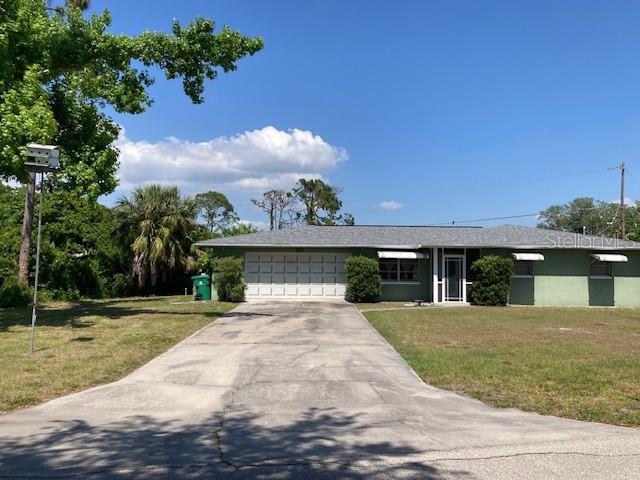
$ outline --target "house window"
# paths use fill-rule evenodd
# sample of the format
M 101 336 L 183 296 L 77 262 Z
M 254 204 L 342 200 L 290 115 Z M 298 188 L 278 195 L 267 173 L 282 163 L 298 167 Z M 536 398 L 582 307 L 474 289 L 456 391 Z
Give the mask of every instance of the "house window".
M 379 260 L 379 264 L 381 279 L 385 282 L 419 282 L 419 268 L 417 259 L 403 259 L 383 258 Z
M 533 277 L 533 262 L 525 260 L 516 260 L 513 264 L 512 272 L 514 277 Z
M 593 261 L 590 266 L 590 276 L 593 277 L 607 277 L 605 278 L 611 277 L 611 262 Z

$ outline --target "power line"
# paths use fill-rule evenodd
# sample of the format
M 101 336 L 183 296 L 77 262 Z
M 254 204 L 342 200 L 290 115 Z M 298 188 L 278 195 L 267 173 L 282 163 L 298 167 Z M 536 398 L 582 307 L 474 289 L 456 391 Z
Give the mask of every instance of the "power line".
M 485 218 L 469 220 L 463 220 L 459 221 L 453 220 L 449 222 L 436 223 L 431 225 L 437 226 L 442 225 L 452 225 L 468 223 L 474 223 L 483 221 L 500 220 L 519 218 L 529 217 L 533 216 L 537 216 L 541 213 L 539 212 L 535 213 L 505 216 L 497 217 Z
M 486 221 L 501 220 L 539 216 L 544 210 L 535 213 L 519 214 L 515 215 L 501 216 L 468 220 L 452 220 L 447 222 L 433 223 L 429 223 L 429 225 L 437 226 L 444 225 L 451 225 L 471 223 Z M 573 212 L 589 211 L 590 210 L 598 210 L 602 207 L 581 207 L 579 208 L 572 209 Z

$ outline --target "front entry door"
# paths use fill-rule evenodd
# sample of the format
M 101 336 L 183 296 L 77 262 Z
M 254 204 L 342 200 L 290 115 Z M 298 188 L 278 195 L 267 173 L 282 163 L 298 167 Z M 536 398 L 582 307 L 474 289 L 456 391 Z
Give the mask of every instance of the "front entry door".
M 444 260 L 444 278 L 445 302 L 463 302 L 463 261 L 464 257 L 459 255 L 445 255 Z

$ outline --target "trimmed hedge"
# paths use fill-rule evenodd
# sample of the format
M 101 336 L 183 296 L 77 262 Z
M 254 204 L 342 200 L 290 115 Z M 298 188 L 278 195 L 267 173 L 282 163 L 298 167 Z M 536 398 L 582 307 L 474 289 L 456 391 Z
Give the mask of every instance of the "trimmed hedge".
M 372 258 L 363 256 L 351 256 L 347 258 L 345 266 L 346 270 L 347 282 L 345 299 L 349 302 L 357 303 L 372 302 L 378 301 L 381 293 L 381 281 L 378 261 Z
M 471 267 L 471 271 L 473 275 L 473 284 L 471 290 L 471 303 L 476 305 L 493 306 L 504 306 L 508 304 L 513 262 L 511 259 L 494 255 L 489 255 L 480 258 L 473 263 Z
M 243 263 L 242 259 L 233 257 L 225 257 L 215 260 L 215 273 L 213 283 L 218 295 L 219 301 L 236 302 L 241 302 L 245 300 L 245 295 L 246 285 L 243 279 Z

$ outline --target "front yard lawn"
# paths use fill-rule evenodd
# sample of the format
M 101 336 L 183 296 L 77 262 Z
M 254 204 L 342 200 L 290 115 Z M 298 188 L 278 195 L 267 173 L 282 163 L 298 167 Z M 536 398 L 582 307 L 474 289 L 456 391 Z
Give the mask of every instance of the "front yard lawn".
M 29 354 L 30 309 L 0 309 L 0 413 L 42 402 L 49 399 L 121 378 L 232 308 L 233 304 L 203 302 L 190 302 L 190 297 L 157 297 L 101 301 L 84 301 L 78 304 L 45 304 L 39 313 L 34 354 Z
M 435 308 L 364 311 L 366 318 L 396 349 L 426 383 L 461 393 L 500 407 L 508 407 L 583 420 L 638 427 L 640 423 L 640 310 L 604 309 L 514 308 L 463 307 L 459 308 Z

